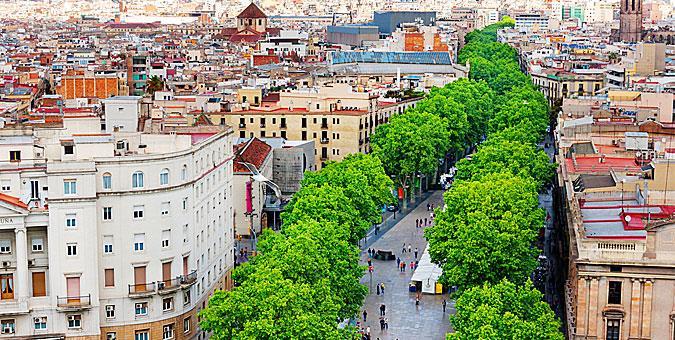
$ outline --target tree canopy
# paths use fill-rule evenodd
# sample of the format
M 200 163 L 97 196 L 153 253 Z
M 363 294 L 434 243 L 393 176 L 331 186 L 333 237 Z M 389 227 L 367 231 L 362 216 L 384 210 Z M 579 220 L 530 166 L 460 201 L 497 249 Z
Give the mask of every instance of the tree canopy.
M 494 285 L 486 284 L 472 288 L 463 294 L 456 302 L 457 313 L 450 318 L 455 332 L 447 335 L 448 340 L 466 340 L 483 339 L 500 340 L 504 339 L 561 340 L 565 338 L 560 331 L 560 323 L 548 305 L 542 301 L 542 294 L 532 286 L 531 282 L 527 281 L 524 286 L 518 286 L 511 282 L 505 280 Z

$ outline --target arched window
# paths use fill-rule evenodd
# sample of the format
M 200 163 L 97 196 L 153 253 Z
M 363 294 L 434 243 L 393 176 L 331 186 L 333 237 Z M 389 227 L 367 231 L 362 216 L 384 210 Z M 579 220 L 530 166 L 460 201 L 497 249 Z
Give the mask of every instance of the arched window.
M 169 183 L 169 170 L 165 168 L 160 173 L 160 185 L 168 185 Z
M 187 165 L 184 164 L 182 167 L 181 174 L 181 178 L 183 181 L 187 181 L 188 176 L 187 169 Z
M 139 171 L 137 171 L 132 174 L 132 187 L 135 188 L 142 188 L 144 185 L 144 176 L 143 172 Z
M 103 189 L 111 189 L 111 177 L 112 177 L 110 173 L 104 173 L 102 179 L 102 183 Z

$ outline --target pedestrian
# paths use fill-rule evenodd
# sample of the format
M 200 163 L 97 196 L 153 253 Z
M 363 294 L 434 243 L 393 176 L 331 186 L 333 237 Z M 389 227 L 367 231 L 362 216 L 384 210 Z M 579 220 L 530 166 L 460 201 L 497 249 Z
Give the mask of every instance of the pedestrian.
M 418 267 L 419 261 L 415 261 L 415 269 L 419 268 Z
M 447 303 L 445 299 L 442 301 L 443 314 L 444 313 L 446 312 L 446 305 Z
M 378 283 L 376 286 L 376 291 L 377 291 L 376 293 L 379 297 L 380 293 L 380 286 Z
M 364 309 L 363 312 L 363 318 L 364 322 L 367 322 L 367 310 Z
M 435 209 L 434 208 L 434 204 L 431 204 L 431 210 Z
M 383 282 L 381 282 L 380 284 L 381 286 L 381 290 L 383 296 L 384 294 L 385 286 Z
M 416 228 L 419 228 L 419 219 L 416 219 Z
M 388 330 L 388 318 L 385 317 L 384 322 L 385 320 L 384 326 L 385 324 L 385 330 Z
M 401 266 L 400 265 L 401 260 L 400 257 L 397 257 L 396 261 L 397 263 L 397 267 Z
M 420 301 L 419 297 L 420 296 L 416 297 L 416 303 L 415 301 L 416 307 L 419 307 Z
M 404 242 L 402 248 L 402 253 L 406 253 L 406 245 Z
M 366 334 L 369 338 L 370 336 L 371 331 L 370 326 L 367 326 L 366 330 Z
M 410 271 L 412 272 L 415 268 L 415 263 L 411 261 L 410 264 Z
M 405 272 L 406 264 L 404 261 L 401 263 L 401 272 Z
M 372 260 L 369 258 L 367 262 L 368 264 L 368 266 L 372 266 Z
M 426 216 L 424 219 L 424 226 L 427 226 L 428 224 Z
M 414 258 L 417 259 L 418 255 L 418 250 L 417 246 L 414 250 Z
M 381 304 L 380 307 L 380 314 L 381 316 L 385 316 L 386 314 L 386 308 L 385 304 Z
M 412 246 L 410 245 L 408 245 L 408 253 L 412 253 Z
M 379 321 L 380 323 L 381 331 L 383 331 L 385 327 L 385 322 L 383 317 L 380 317 Z
M 427 211 L 429 211 L 431 206 L 428 202 L 427 205 Z

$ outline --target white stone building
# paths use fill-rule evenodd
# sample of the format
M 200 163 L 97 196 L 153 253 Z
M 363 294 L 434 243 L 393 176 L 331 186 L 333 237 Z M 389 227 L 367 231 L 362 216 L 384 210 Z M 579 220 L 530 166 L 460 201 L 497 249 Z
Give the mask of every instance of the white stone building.
M 0 129 L 0 336 L 17 337 L 102 339 L 190 339 L 199 336 L 196 312 L 203 308 L 214 290 L 231 287 L 230 271 L 233 266 L 233 197 L 232 193 L 233 159 L 232 130 L 228 127 L 215 134 L 145 134 L 134 132 L 82 133 L 82 124 L 69 122 L 64 117 L 64 128 Z

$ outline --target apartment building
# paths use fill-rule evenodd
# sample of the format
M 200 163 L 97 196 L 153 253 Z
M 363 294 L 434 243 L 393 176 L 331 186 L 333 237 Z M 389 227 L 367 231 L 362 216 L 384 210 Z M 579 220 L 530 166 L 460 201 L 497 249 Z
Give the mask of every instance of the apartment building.
M 610 92 L 608 99 L 565 100 L 556 133 L 557 153 L 560 206 L 559 212 L 563 213 L 563 229 L 568 271 L 565 292 L 567 329 L 570 339 L 672 339 L 675 335 L 675 278 L 673 244 L 675 233 L 675 149 L 675 129 L 672 123 L 672 94 L 648 94 L 669 97 L 670 105 L 664 102 L 655 107 L 656 99 L 645 95 L 644 102 L 628 100 L 639 98 L 641 93 Z
M 94 132 L 91 127 L 100 126 L 100 118 L 93 116 L 63 117 L 63 126 L 58 128 L 6 128 L 0 131 L 0 313 L 1 337 L 25 338 L 130 339 L 190 339 L 199 336 L 197 314 L 215 289 L 225 289 L 231 286 L 230 274 L 233 264 L 232 157 L 233 131 L 228 126 L 208 133 L 184 134 L 147 134 L 136 132 L 117 132 L 109 134 Z
M 246 110 L 227 112 L 210 113 L 211 121 L 221 121 L 238 129 L 236 133 L 241 138 L 270 138 L 279 137 L 291 140 L 314 140 L 316 169 L 320 169 L 329 160 L 340 160 L 346 155 L 359 152 L 366 153 L 370 151 L 370 137 L 378 125 L 388 122 L 392 114 L 402 112 L 409 107 L 413 107 L 420 98 L 383 104 L 378 102 L 378 96 L 368 92 L 353 91 L 350 84 L 331 84 L 319 88 L 305 89 L 279 93 L 279 99 L 273 102 L 266 102 L 265 106 L 252 107 Z

